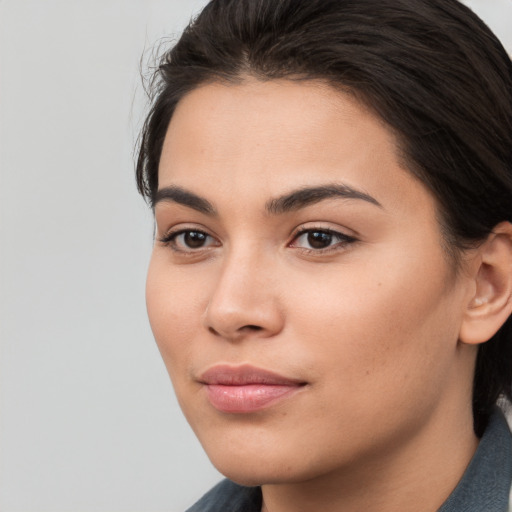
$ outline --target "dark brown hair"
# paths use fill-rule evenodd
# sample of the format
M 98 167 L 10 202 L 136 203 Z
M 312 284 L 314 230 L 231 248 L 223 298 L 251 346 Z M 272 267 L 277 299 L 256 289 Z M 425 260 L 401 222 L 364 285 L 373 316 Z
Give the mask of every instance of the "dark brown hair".
M 440 220 L 447 246 L 454 257 L 463 249 L 485 238 L 499 222 L 512 219 L 512 63 L 499 41 L 488 28 L 472 11 L 456 0 L 212 0 L 188 26 L 175 46 L 162 56 L 152 83 L 151 94 L 152 106 L 141 133 L 136 173 L 139 192 L 152 204 L 158 186 L 158 167 L 164 138 L 175 107 L 182 97 L 199 85 L 211 81 L 238 82 L 248 75 L 264 80 L 279 78 L 324 80 L 337 87 L 350 91 L 371 108 L 396 134 L 400 150 L 408 167 L 431 191 L 438 201 Z M 510 318 L 493 338 L 479 347 L 474 381 L 473 404 L 475 432 L 481 436 L 493 406 L 500 395 L 512 398 L 512 322 Z

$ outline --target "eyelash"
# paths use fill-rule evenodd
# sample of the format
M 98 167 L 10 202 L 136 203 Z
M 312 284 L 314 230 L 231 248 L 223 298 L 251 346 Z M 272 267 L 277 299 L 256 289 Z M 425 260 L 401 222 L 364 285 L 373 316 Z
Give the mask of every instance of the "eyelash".
M 170 247 L 174 251 L 184 255 L 191 255 L 196 254 L 200 251 L 205 249 L 205 247 L 193 248 L 179 248 L 175 240 L 181 235 L 193 233 L 197 234 L 202 235 L 206 238 L 214 239 L 214 237 L 203 230 L 197 229 L 188 228 L 169 232 L 159 239 L 159 242 L 166 246 Z
M 337 242 L 324 248 L 317 249 L 298 247 L 296 248 L 307 254 L 319 255 L 333 252 L 344 249 L 349 245 L 358 241 L 356 237 L 328 228 L 322 227 L 305 227 L 298 230 L 294 235 L 290 246 L 294 248 L 294 245 L 300 238 L 306 234 L 312 234 L 314 233 L 332 236 L 333 241 L 337 239 Z
M 353 236 L 347 235 L 338 231 L 323 227 L 305 227 L 296 231 L 293 236 L 292 240 L 287 247 L 294 247 L 304 253 L 308 254 L 319 255 L 334 252 L 345 248 L 347 246 L 359 240 Z M 194 255 L 209 248 L 218 246 L 216 243 L 206 247 L 190 248 L 182 248 L 178 247 L 176 240 L 179 236 L 192 233 L 196 234 L 215 240 L 213 236 L 202 230 L 198 229 L 181 229 L 179 230 L 170 232 L 158 239 L 160 243 L 171 248 L 174 251 L 186 256 L 190 255 Z M 299 247 L 295 245 L 302 236 L 314 233 L 328 235 L 333 239 L 337 239 L 337 242 L 324 248 L 309 248 Z

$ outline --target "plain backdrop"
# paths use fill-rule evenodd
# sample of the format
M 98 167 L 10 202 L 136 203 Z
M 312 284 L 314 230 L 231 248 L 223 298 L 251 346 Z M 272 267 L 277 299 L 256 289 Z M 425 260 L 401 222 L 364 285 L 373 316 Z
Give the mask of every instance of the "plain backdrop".
M 181 512 L 221 477 L 208 461 L 179 410 L 147 322 L 144 301 L 144 279 L 152 241 L 152 218 L 136 191 L 133 177 L 133 147 L 146 106 L 139 75 L 139 63 L 143 55 L 146 62 L 156 41 L 179 32 L 205 0 L 0 0 L 0 485 L 1 512 L 154 512 L 158 511 Z M 468 3 L 483 16 L 512 51 L 512 0 L 475 0 Z

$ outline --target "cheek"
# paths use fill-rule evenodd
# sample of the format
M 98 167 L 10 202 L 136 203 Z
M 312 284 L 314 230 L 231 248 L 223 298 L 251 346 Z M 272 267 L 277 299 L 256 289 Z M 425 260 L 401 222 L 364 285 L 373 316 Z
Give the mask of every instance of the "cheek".
M 194 338 L 201 315 L 201 288 L 196 281 L 185 275 L 171 266 L 164 255 L 155 251 L 150 262 L 146 284 L 146 304 L 151 328 L 161 354 L 173 381 L 176 370 L 185 371 L 188 367 L 187 361 L 190 356 Z
M 457 316 L 451 305 L 455 303 L 446 284 L 448 277 L 446 266 L 441 254 L 436 254 L 431 261 L 414 258 L 387 264 L 384 256 L 379 265 L 357 271 L 347 266 L 325 275 L 317 274 L 302 283 L 302 288 L 289 297 L 290 326 L 294 331 L 292 338 L 303 341 L 303 350 L 309 350 L 311 358 L 324 376 L 329 374 L 340 390 L 356 403 L 366 402 L 380 395 L 394 397 L 400 402 L 408 394 L 414 394 L 422 381 L 437 381 L 437 389 L 441 388 L 444 373 L 455 349 L 457 338 Z

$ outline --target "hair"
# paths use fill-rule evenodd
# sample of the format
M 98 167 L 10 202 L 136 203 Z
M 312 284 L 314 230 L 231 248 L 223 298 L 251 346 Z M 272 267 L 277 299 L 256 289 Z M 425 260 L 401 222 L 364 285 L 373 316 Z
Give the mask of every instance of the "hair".
M 422 181 L 437 200 L 439 220 L 446 246 L 455 263 L 463 250 L 485 239 L 499 222 L 512 220 L 512 62 L 499 41 L 484 23 L 467 7 L 456 0 L 212 0 L 187 27 L 176 44 L 162 55 L 150 85 L 151 107 L 140 136 L 136 169 L 138 190 L 152 206 L 158 186 L 158 168 L 164 138 L 177 103 L 188 93 L 203 84 L 213 82 L 239 83 L 249 76 L 259 79 L 322 80 L 339 89 L 353 94 L 386 123 L 395 134 L 400 155 L 410 172 Z M 479 346 L 473 386 L 473 412 L 475 433 L 481 437 L 494 406 L 500 396 L 512 399 L 512 321 L 510 317 L 492 339 Z

